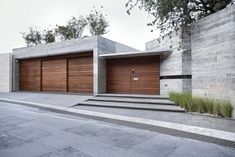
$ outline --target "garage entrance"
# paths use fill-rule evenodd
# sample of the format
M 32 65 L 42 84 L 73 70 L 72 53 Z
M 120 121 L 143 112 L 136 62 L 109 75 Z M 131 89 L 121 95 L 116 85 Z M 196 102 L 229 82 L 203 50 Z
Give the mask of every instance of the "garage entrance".
M 20 75 L 19 80 L 20 86 L 20 90 L 25 91 L 35 91 L 58 92 L 63 92 L 86 93 L 93 93 L 93 52 L 84 52 L 84 53 L 65 55 L 58 56 L 48 57 L 33 59 L 20 60 Z
M 116 93 L 137 94 L 160 94 L 160 56 L 146 56 L 144 57 L 120 58 L 112 59 L 108 59 L 106 63 L 106 87 L 107 93 Z

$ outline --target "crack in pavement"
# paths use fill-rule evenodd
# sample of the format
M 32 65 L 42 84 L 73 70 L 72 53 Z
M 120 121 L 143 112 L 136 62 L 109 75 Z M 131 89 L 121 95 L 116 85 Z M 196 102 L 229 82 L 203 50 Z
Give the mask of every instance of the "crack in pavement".
M 174 153 L 177 148 L 181 145 L 182 145 L 182 144 L 184 141 L 184 139 L 182 138 L 179 143 L 175 145 L 172 149 L 172 151 L 171 151 L 164 156 L 166 157 L 170 156 L 173 152 Z

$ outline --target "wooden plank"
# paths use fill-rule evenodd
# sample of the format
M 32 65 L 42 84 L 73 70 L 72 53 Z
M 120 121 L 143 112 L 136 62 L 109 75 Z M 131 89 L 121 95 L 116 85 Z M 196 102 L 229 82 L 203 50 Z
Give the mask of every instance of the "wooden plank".
M 21 60 L 19 63 L 20 76 L 19 77 L 19 86 L 20 90 L 25 91 L 40 91 L 40 86 L 41 76 L 40 78 L 41 72 L 41 63 L 40 59 L 31 59 L 29 60 Z
M 67 86 L 66 79 L 67 71 L 66 73 L 67 68 L 66 64 L 67 60 L 65 59 L 58 59 L 56 60 L 43 60 L 42 63 L 42 91 L 57 92 L 66 92 L 67 90 Z
M 93 57 L 91 56 L 82 56 L 84 57 L 70 58 L 68 60 L 68 92 L 87 93 L 93 93 Z
M 160 56 L 147 56 L 145 57 L 121 58 L 119 59 L 111 59 L 107 60 L 106 65 L 106 78 L 107 92 L 110 93 L 119 93 L 140 94 L 160 94 Z M 133 74 L 132 69 L 134 69 L 134 73 Z

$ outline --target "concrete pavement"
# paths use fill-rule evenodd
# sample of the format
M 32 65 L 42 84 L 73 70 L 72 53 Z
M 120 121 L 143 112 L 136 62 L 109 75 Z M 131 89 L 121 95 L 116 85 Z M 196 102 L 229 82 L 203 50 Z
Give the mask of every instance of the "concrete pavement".
M 27 107 L 19 105 L 0 102 L 0 156 L 7 157 L 66 157 L 74 156 L 89 157 L 118 157 L 122 156 L 129 157 L 179 157 L 205 157 L 217 157 L 222 156 L 233 157 L 235 153 L 235 149 L 204 142 L 179 137 L 175 137 L 158 133 L 145 130 L 132 128 L 120 125 L 114 124 L 88 119 L 61 114 L 40 110 L 35 108 Z
M 57 94 L 37 93 L 11 93 L 1 94 L 0 92 L 0 101 L 11 102 L 41 109 L 55 112 L 79 116 L 98 120 L 105 121 L 112 123 L 116 123 L 128 126 L 150 130 L 171 135 L 184 137 L 209 142 L 215 143 L 231 147 L 235 147 L 235 121 L 231 120 L 218 118 L 214 118 L 203 116 L 193 115 L 185 113 L 181 113 L 157 112 L 153 111 L 133 110 L 123 110 L 117 109 L 117 110 L 106 108 L 94 108 L 79 106 L 73 107 L 74 99 L 69 99 L 70 96 L 74 96 L 77 99 L 82 96 L 76 95 Z M 50 101 L 42 99 L 44 97 L 50 97 Z M 55 102 L 64 102 L 65 104 L 61 103 L 57 106 Z M 37 103 L 39 99 L 42 103 Z M 28 101 L 20 101 L 22 100 L 30 100 Z M 33 100 L 37 97 L 36 101 Z M 20 97 L 22 94 L 23 98 Z
M 65 93 L 67 94 L 61 94 L 55 93 L 57 94 L 52 93 L 48 93 L 28 92 L 14 92 L 8 93 L 0 92 L 0 98 L 6 98 L 16 100 L 32 102 L 36 103 L 40 103 L 44 104 L 60 106 L 65 107 L 70 107 L 79 103 L 89 98 L 91 98 L 94 96 L 92 95 L 85 95 L 71 94 Z

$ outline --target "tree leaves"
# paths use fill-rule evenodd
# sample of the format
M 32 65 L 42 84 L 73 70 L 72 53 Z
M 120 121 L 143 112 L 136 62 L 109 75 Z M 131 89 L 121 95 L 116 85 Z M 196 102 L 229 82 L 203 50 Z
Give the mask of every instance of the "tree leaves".
M 29 32 L 26 32 L 22 33 L 22 37 L 23 37 L 27 45 L 27 46 L 31 46 L 48 43 L 58 41 L 69 40 L 74 39 L 81 38 L 86 27 L 87 27 L 91 34 L 92 35 L 100 35 L 104 34 L 108 32 L 107 29 L 109 26 L 109 24 L 102 12 L 94 8 L 91 12 L 91 13 L 85 16 L 80 15 L 77 17 L 73 17 L 69 20 L 67 22 L 65 25 L 56 25 L 56 27 L 52 29 L 47 29 L 43 31 L 39 30 L 36 26 L 29 27 Z M 103 6 L 100 7 L 103 8 Z
M 108 32 L 107 29 L 109 25 L 109 24 L 105 17 L 100 11 L 94 10 L 95 11 L 91 11 L 91 12 L 86 18 L 86 19 L 88 23 L 90 33 L 94 36 L 95 35 L 99 35 L 106 34 Z
M 162 34 L 172 30 L 178 30 L 182 28 L 185 28 L 189 26 L 194 22 L 197 21 L 203 17 L 207 16 L 226 7 L 228 5 L 233 3 L 233 0 L 128 0 L 125 6 L 127 7 L 127 13 L 130 14 L 130 11 L 135 7 L 139 7 L 137 8 L 143 9 L 151 15 L 154 19 L 154 20 L 150 22 L 154 26 L 155 26 L 160 29 Z

